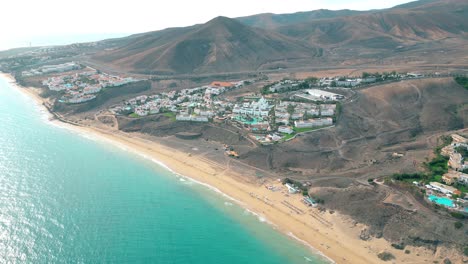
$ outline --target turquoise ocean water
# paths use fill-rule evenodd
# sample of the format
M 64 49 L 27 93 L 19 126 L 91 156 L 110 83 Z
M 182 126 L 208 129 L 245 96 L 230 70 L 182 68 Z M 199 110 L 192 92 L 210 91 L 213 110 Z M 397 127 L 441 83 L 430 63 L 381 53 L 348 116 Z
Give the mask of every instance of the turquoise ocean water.
M 327 263 L 326 260 L 290 238 L 281 234 L 255 216 L 236 205 L 227 198 L 203 186 L 181 178 L 153 162 L 85 135 L 80 135 L 50 123 L 42 109 L 34 104 L 32 100 L 8 84 L 6 80 L 0 78 L 0 263 L 230 263 Z

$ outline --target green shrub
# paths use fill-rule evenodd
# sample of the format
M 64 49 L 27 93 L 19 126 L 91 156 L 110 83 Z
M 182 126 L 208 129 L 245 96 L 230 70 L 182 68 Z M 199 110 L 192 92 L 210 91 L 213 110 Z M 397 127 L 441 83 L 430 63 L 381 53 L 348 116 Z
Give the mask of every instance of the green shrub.
M 458 146 L 460 147 L 456 147 L 455 150 L 462 155 L 463 158 L 467 158 L 468 156 L 468 149 L 466 147 Z
M 450 212 L 450 215 L 455 218 L 460 219 L 465 219 L 466 217 L 463 213 L 455 212 Z
M 456 77 L 455 80 L 458 84 L 462 86 L 466 89 L 468 89 L 468 77 Z
M 463 223 L 461 222 L 455 222 L 454 225 L 456 229 L 459 229 L 463 227 Z
M 395 248 L 395 249 L 402 250 L 405 248 L 404 244 L 396 244 L 392 243 L 391 246 Z
M 427 177 L 426 176 L 426 175 L 422 173 L 404 173 L 400 174 L 393 174 L 393 179 L 400 181 L 414 181 L 421 180 Z
M 378 254 L 378 256 L 381 260 L 385 261 L 389 261 L 396 258 L 395 257 L 393 254 L 392 254 L 388 252 L 382 252 Z

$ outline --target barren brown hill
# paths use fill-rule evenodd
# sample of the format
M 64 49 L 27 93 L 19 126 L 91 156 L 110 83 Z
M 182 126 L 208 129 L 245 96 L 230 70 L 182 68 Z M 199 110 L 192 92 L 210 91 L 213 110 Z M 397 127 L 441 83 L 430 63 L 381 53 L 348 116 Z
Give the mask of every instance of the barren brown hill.
M 356 15 L 364 13 L 368 13 L 369 11 L 341 10 L 333 10 L 322 9 L 318 10 L 294 13 L 288 14 L 279 14 L 267 13 L 237 18 L 235 19 L 247 25 L 267 29 L 274 29 L 283 26 L 303 23 L 310 22 L 321 19 L 327 19 L 348 16 Z
M 468 2 L 461 0 L 427 0 L 414 2 L 382 10 L 361 11 L 341 10 L 337 11 L 321 10 L 291 14 L 264 14 L 234 19 L 219 17 L 204 24 L 181 28 L 174 28 L 135 35 L 102 43 L 111 43 L 112 48 L 102 49 L 93 56 L 93 60 L 99 65 L 116 67 L 123 71 L 156 75 L 201 74 L 262 71 L 272 69 L 310 66 L 355 65 L 374 63 L 387 59 L 395 63 L 406 63 L 408 58 L 425 53 L 426 63 L 466 63 L 466 59 L 459 55 L 466 53 L 468 41 Z M 447 47 L 454 56 L 450 57 L 445 53 L 442 57 L 437 55 Z
M 403 45 L 411 45 L 428 41 L 433 41 L 448 38 L 462 38 L 466 40 L 468 29 L 468 2 L 460 0 L 450 0 L 446 1 L 420 1 L 415 3 L 377 12 L 372 12 L 359 15 L 317 20 L 307 23 L 297 24 L 281 27 L 277 29 L 280 33 L 305 40 L 312 44 L 330 47 L 336 47 L 378 49 L 395 49 Z
M 247 26 L 235 20 L 224 17 L 218 17 L 202 25 L 198 25 L 186 28 L 171 29 L 163 31 L 139 35 L 133 42 L 116 50 L 99 53 L 94 57 L 99 60 L 116 65 L 127 68 L 133 71 L 149 73 L 153 72 L 166 74 L 177 73 L 233 72 L 243 70 L 257 70 L 279 61 L 286 62 L 303 59 L 310 59 L 319 54 L 318 50 L 303 42 L 272 32 Z

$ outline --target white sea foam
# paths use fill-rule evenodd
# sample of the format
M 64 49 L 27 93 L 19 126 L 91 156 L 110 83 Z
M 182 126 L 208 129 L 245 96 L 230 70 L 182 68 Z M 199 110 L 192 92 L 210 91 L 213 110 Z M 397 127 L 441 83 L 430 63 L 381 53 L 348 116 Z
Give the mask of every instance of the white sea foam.
M 319 255 L 323 258 L 331 262 L 332 263 L 336 263 L 336 262 L 324 254 L 320 251 L 309 244 L 305 241 L 301 239 L 296 236 L 291 232 L 286 233 L 292 238 L 298 241 L 304 245 L 308 247 L 318 255 Z M 305 256 L 304 258 L 306 258 Z

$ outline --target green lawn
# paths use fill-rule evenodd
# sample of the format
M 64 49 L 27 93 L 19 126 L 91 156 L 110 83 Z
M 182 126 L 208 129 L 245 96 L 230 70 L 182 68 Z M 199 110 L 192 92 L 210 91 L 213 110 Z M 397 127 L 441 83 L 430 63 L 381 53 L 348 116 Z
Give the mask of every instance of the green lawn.
M 321 126 L 321 127 L 305 128 L 300 128 L 294 127 L 293 129 L 295 133 L 302 133 L 315 130 L 320 129 L 326 127 L 330 127 L 328 126 Z
M 427 162 L 426 166 L 430 173 L 432 180 L 440 182 L 443 175 L 448 172 L 448 162 L 449 158 L 447 157 L 442 156 L 441 154 L 437 154 L 437 156 L 432 160 L 428 163 Z
M 137 115 L 139 114 L 133 113 L 129 115 L 129 117 L 134 118 L 138 118 L 141 116 Z
M 176 121 L 176 114 L 172 112 L 167 112 L 163 114 L 164 116 L 169 118 L 173 121 Z
M 293 134 L 290 134 L 282 133 L 283 137 L 284 142 L 285 141 L 290 139 L 294 137 L 295 136 L 294 132 Z

